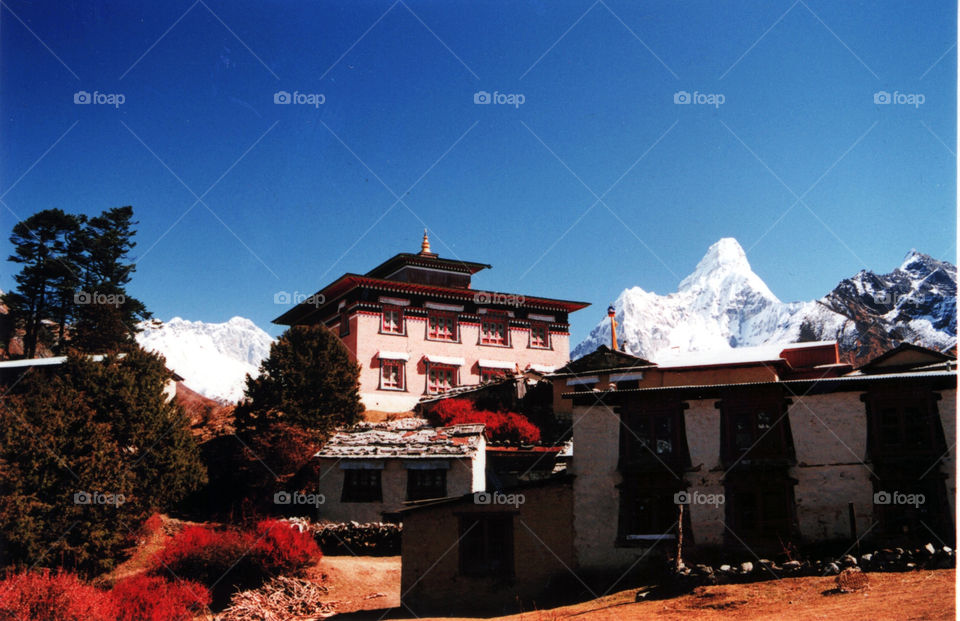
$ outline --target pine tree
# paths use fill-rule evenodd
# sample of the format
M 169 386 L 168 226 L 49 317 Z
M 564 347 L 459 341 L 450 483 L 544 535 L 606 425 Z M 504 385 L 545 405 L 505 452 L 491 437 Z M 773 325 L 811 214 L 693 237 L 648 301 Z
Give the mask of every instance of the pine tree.
M 0 410 L 0 551 L 0 564 L 21 564 L 76 569 L 88 575 L 109 569 L 121 556 L 133 530 L 151 511 L 168 510 L 206 482 L 206 472 L 182 408 L 164 399 L 163 386 L 169 374 L 159 356 L 135 350 L 122 357 L 109 357 L 99 362 L 72 353 L 64 365 L 35 369 L 11 388 Z M 122 495 L 123 503 L 78 502 L 74 494 Z
M 58 334 L 63 335 L 68 321 L 72 318 L 72 289 L 78 280 L 82 268 L 77 262 L 77 239 L 81 232 L 82 218 L 68 214 L 59 209 L 49 209 L 37 213 L 14 226 L 10 239 L 15 251 L 7 260 L 22 265 L 21 271 L 14 277 L 17 289 L 4 295 L 2 300 L 9 308 L 10 319 L 16 329 L 22 330 L 24 335 L 24 353 L 27 358 L 35 357 L 40 344 L 52 346 L 55 338 L 44 326 L 44 320 L 55 320 L 59 325 Z
M 338 426 L 353 424 L 358 421 L 363 410 L 360 400 L 358 382 L 360 369 L 338 337 L 324 326 L 292 326 L 272 345 L 268 358 L 261 363 L 259 377 L 253 378 L 248 375 L 246 379 L 245 398 L 236 410 L 237 426 L 241 431 L 263 430 L 273 423 L 284 423 L 314 432 L 321 436 Z
M 121 453 L 136 482 L 140 501 L 151 510 L 168 511 L 177 502 L 206 482 L 206 471 L 201 461 L 197 444 L 190 431 L 190 422 L 182 407 L 174 401 L 167 401 L 164 389 L 171 376 L 162 357 L 134 346 L 121 357 L 110 357 L 98 363 L 72 355 L 60 370 L 60 375 L 70 386 L 86 395 L 86 401 L 96 413 L 97 420 L 110 426 L 112 436 L 121 449 Z
M 88 303 L 77 306 L 76 334 L 72 345 L 80 351 L 99 353 L 121 349 L 133 342 L 133 337 L 138 331 L 137 324 L 151 316 L 143 303 L 128 294 L 126 286 L 130 281 L 137 265 L 127 257 L 136 244 L 132 239 L 135 233 L 132 206 L 108 209 L 87 222 L 81 237 L 84 252 L 83 267 L 83 286 Z
M 151 317 L 143 303 L 126 292 L 136 265 L 127 257 L 135 246 L 133 212 L 131 206 L 108 209 L 95 218 L 67 214 L 59 209 L 44 210 L 15 225 L 10 240 L 15 252 L 8 259 L 23 266 L 15 278 L 17 289 L 4 295 L 2 301 L 9 307 L 12 329 L 24 333 L 24 356 L 35 357 L 42 343 L 58 353 L 65 351 L 69 332 L 71 348 L 88 353 L 101 353 L 126 349 L 133 344 L 138 322 Z M 48 329 L 49 321 L 56 325 L 55 332 Z
M 44 567 L 65 567 L 89 574 L 109 569 L 125 544 L 128 533 L 144 516 L 142 505 L 136 501 L 133 478 L 125 466 L 108 424 L 96 421 L 96 413 L 86 402 L 84 395 L 56 378 L 42 377 L 38 374 L 21 381 L 22 393 L 7 397 L 0 411 L 0 547 L 4 552 L 0 559 L 4 565 L 24 565 Z M 114 505 L 90 501 L 93 494 L 113 494 Z

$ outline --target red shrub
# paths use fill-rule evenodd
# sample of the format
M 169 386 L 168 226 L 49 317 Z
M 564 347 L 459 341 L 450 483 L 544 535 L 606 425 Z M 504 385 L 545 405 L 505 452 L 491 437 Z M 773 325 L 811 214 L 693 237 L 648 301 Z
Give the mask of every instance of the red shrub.
M 256 527 L 256 534 L 258 541 L 253 553 L 258 557 L 265 570 L 275 574 L 280 574 L 293 572 L 318 561 L 322 556 L 321 551 L 312 535 L 307 532 L 301 532 L 286 522 L 275 520 L 266 520 L 258 523 Z
M 211 603 L 211 595 L 206 587 L 195 582 L 183 581 L 174 583 L 157 576 L 140 575 L 120 581 L 114 587 L 111 593 L 116 604 L 117 616 L 118 621 L 188 621 L 194 618 L 195 614 Z
M 246 569 L 244 561 L 253 547 L 255 540 L 249 533 L 241 533 L 233 530 L 217 531 L 201 526 L 191 526 L 184 529 L 170 540 L 164 548 L 153 557 L 151 565 L 154 573 L 163 576 L 171 572 L 177 576 L 211 586 L 222 580 L 232 567 L 241 570 Z
M 144 521 L 140 528 L 141 532 L 146 536 L 152 535 L 161 529 L 163 525 L 163 517 L 158 513 L 153 513 L 148 519 Z
M 7 575 L 0 583 L 0 620 L 41 621 L 52 619 L 60 621 L 110 621 L 116 618 L 114 604 L 110 594 L 82 582 L 76 575 L 67 573 L 53 573 L 46 570 L 42 572 L 27 572 Z
M 258 523 L 254 531 L 223 530 L 218 531 L 202 526 L 188 527 L 176 535 L 152 560 L 152 574 L 163 577 L 173 574 L 184 579 L 196 581 L 211 588 L 214 609 L 224 606 L 234 591 L 256 588 L 269 577 L 285 573 L 292 573 L 319 559 L 322 555 L 311 534 L 301 533 L 285 522 L 268 520 Z
M 485 435 L 489 441 L 500 443 L 511 443 L 532 444 L 540 441 L 540 429 L 523 416 L 512 412 L 494 412 L 476 409 L 474 403 L 466 399 L 446 399 L 439 402 L 429 414 L 432 423 L 442 425 L 452 425 L 474 423 L 485 423 Z

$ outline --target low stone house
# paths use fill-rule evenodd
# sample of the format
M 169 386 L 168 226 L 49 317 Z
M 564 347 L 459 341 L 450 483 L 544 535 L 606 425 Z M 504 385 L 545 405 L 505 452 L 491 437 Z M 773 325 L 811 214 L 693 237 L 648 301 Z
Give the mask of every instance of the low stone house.
M 334 434 L 314 457 L 318 461 L 319 471 L 318 491 L 324 501 L 318 505 L 318 519 L 335 522 L 352 521 L 364 522 L 381 521 L 383 512 L 397 510 L 407 501 L 442 498 L 478 492 L 485 490 L 486 448 L 482 423 L 433 428 L 425 419 L 405 418 L 394 421 L 378 423 L 362 423 Z
M 675 549 L 680 503 L 685 507 L 683 529 L 685 555 L 717 548 L 737 548 L 749 554 L 777 554 L 794 546 L 863 539 L 893 542 L 936 538 L 953 546 L 956 449 L 951 440 L 956 434 L 956 363 L 951 357 L 915 346 L 900 346 L 854 372 L 819 378 L 753 380 L 566 393 L 572 405 L 576 454 L 569 470 L 574 476 L 574 525 L 578 567 L 583 571 L 628 568 L 658 545 L 663 553 Z
M 500 614 L 522 607 L 530 610 L 545 598 L 562 592 L 576 579 L 569 569 L 575 566 L 574 539 L 572 516 L 572 481 L 569 476 L 562 475 L 521 485 L 499 492 L 487 492 L 415 504 L 400 511 L 396 515 L 403 521 L 401 592 L 404 607 L 416 616 L 469 609 L 472 614 Z
M 562 395 L 573 423 L 573 455 L 564 474 L 520 485 L 526 501 L 509 510 L 465 497 L 404 508 L 402 600 L 416 615 L 481 607 L 492 614 L 547 600 L 551 585 L 583 586 L 624 588 L 627 573 L 657 565 L 677 552 L 678 525 L 682 514 L 683 552 L 687 564 L 714 555 L 748 561 L 827 546 L 853 549 L 857 542 L 882 548 L 933 541 L 939 546 L 955 547 L 956 446 L 956 360 L 951 356 L 905 344 L 854 370 L 839 362 L 834 342 L 753 348 L 677 361 L 664 368 L 619 352 L 599 351 L 569 365 L 552 379 L 568 390 Z M 488 520 L 483 540 L 465 539 L 466 532 L 481 517 Z M 476 558 L 485 559 L 487 571 L 474 576 Z M 585 377 L 590 383 L 567 383 Z

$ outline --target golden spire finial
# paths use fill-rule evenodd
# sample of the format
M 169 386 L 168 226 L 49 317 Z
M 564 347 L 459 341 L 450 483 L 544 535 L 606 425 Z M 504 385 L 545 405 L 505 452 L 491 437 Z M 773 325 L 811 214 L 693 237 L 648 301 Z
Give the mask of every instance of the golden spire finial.
M 431 254 L 430 243 L 428 237 L 427 230 L 425 227 L 421 248 L 421 254 Z

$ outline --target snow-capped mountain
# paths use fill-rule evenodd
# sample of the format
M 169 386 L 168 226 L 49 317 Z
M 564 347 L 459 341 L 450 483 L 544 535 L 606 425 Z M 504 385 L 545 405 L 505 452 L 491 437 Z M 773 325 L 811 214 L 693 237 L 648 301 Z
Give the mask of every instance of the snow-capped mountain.
M 752 270 L 743 250 L 735 239 L 725 238 L 711 246 L 692 274 L 681 282 L 677 292 L 662 296 L 636 287 L 623 291 L 614 303 L 619 336 L 626 351 L 654 361 L 678 353 L 715 350 L 772 343 L 838 339 L 841 350 L 849 359 L 867 357 L 904 340 L 942 350 L 956 343 L 956 267 L 912 250 L 901 267 L 886 276 L 864 271 L 843 282 L 822 300 L 782 303 Z M 575 359 L 610 341 L 610 321 L 604 320 L 572 351 Z
M 138 343 L 145 349 L 158 352 L 164 355 L 168 366 L 183 377 L 185 385 L 204 396 L 224 402 L 233 403 L 242 398 L 245 374 L 257 375 L 260 362 L 268 355 L 273 339 L 249 319 L 237 316 L 224 323 L 207 323 L 200 321 L 190 321 L 176 317 L 165 323 L 155 322 L 145 322 L 141 324 L 142 331 L 137 336 Z

